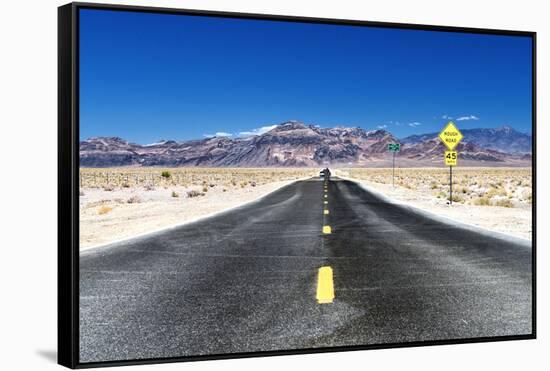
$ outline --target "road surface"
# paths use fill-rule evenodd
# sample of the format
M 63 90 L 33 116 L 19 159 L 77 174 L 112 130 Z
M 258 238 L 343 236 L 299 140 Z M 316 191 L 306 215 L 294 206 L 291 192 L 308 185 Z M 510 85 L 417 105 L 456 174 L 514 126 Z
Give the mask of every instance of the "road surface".
M 448 225 L 421 215 L 404 207 L 386 202 L 350 181 L 332 178 L 326 187 L 321 179 L 299 181 L 276 191 L 258 201 L 205 220 L 109 246 L 82 252 L 80 262 L 80 362 L 86 362 L 323 347 L 531 334 L 531 247 Z

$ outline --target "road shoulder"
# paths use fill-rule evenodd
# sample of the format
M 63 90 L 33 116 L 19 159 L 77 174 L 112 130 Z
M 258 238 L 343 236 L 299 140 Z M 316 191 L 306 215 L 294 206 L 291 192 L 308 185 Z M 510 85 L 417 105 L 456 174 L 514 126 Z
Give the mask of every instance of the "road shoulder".
M 474 231 L 481 234 L 531 247 L 531 238 L 532 218 L 530 209 L 515 209 L 493 206 L 480 206 L 457 204 L 449 205 L 444 202 L 437 202 L 421 195 L 417 195 L 404 197 L 402 190 L 390 190 L 391 185 L 385 187 L 366 181 L 347 177 L 339 175 L 339 178 L 354 182 L 367 191 L 376 195 L 386 202 L 409 208 L 422 215 L 433 220 Z

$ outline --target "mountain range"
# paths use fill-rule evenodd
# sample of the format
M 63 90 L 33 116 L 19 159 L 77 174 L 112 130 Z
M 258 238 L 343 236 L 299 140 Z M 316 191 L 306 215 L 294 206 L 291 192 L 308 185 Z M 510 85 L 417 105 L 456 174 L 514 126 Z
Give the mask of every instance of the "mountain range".
M 388 143 L 401 143 L 401 150 L 396 157 L 399 165 L 409 167 L 442 166 L 444 147 L 436 133 L 410 136 L 399 140 L 386 130 L 366 130 L 356 127 L 350 128 L 344 127 L 324 128 L 295 121 L 288 121 L 263 134 L 241 138 L 218 137 L 184 141 L 164 140 L 148 145 L 132 143 L 117 137 L 94 137 L 80 142 L 80 167 L 151 166 L 175 167 L 184 166 L 227 167 L 282 167 L 357 166 L 386 167 L 391 163 L 392 155 L 386 151 Z M 462 130 L 464 138 L 457 148 L 459 152 L 459 165 L 468 166 L 531 166 L 531 136 L 519 132 L 508 126 L 494 129 L 483 128 Z
M 519 132 L 514 129 L 511 126 L 506 125 L 496 128 L 484 128 L 466 129 L 460 130 L 464 137 L 464 141 L 466 141 L 482 148 L 489 149 L 506 153 L 519 153 L 528 154 L 532 152 L 532 139 L 531 135 Z M 400 141 L 404 144 L 415 144 L 438 137 L 438 133 L 433 133 L 408 136 Z

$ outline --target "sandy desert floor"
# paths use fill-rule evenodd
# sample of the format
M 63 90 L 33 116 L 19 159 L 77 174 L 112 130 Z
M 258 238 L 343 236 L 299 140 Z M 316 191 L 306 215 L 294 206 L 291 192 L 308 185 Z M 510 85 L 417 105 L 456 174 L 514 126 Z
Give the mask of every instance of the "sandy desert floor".
M 192 221 L 253 201 L 296 180 L 318 175 L 318 169 L 207 169 L 203 168 L 183 169 L 119 168 L 115 169 L 81 169 L 80 214 L 80 248 L 85 249 Z M 531 240 L 532 224 L 531 170 L 526 168 L 514 169 L 480 169 L 465 168 L 455 171 L 454 181 L 453 206 L 448 205 L 448 169 L 397 169 L 395 187 L 391 183 L 391 169 L 335 169 L 334 174 L 355 180 L 382 193 L 395 200 L 451 219 Z
M 396 201 L 464 223 L 530 240 L 532 239 L 532 205 L 531 170 L 527 168 L 456 168 L 453 177 L 453 205 L 448 204 L 449 176 L 449 169 L 396 169 L 395 187 L 392 183 L 392 169 L 339 169 L 335 171 L 336 175 L 356 181 L 382 193 Z

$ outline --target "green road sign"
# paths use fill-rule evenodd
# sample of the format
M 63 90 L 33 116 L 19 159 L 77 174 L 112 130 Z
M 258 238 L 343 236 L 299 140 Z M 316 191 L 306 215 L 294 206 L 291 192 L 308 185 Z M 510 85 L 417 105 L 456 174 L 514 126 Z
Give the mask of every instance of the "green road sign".
M 400 144 L 398 143 L 389 143 L 388 146 L 388 151 L 391 152 L 399 152 L 400 150 Z

